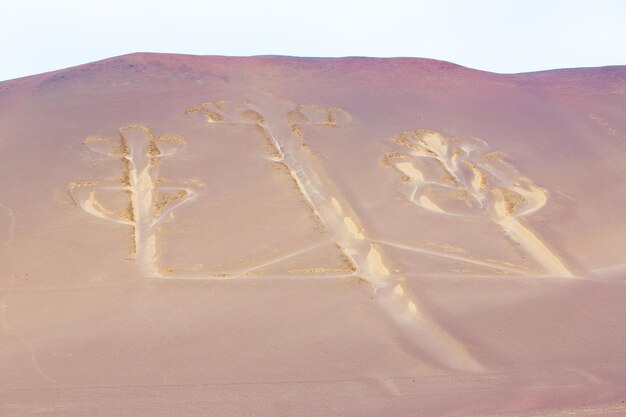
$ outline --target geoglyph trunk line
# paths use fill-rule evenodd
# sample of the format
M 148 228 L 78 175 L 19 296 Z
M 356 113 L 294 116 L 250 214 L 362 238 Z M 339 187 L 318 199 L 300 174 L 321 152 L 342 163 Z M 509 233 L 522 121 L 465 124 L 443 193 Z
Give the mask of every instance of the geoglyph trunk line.
M 127 162 L 128 186 L 131 196 L 130 208 L 132 212 L 133 227 L 134 231 L 135 258 L 139 269 L 142 275 L 150 277 L 155 277 L 159 276 L 156 264 L 157 257 L 156 248 L 156 238 L 153 226 L 153 213 L 155 188 L 154 179 L 154 165 L 153 161 L 158 155 L 151 155 L 146 142 L 150 143 L 153 139 L 138 138 L 134 135 L 127 135 L 130 137 L 123 136 L 123 147 L 128 151 L 124 157 Z M 152 154 L 157 152 L 153 149 Z
M 496 222 L 503 230 L 529 254 L 541 264 L 551 275 L 561 277 L 566 277 L 570 278 L 574 276 L 558 257 L 549 249 L 543 241 L 536 236 L 533 232 L 523 225 L 516 218 L 506 217 Z

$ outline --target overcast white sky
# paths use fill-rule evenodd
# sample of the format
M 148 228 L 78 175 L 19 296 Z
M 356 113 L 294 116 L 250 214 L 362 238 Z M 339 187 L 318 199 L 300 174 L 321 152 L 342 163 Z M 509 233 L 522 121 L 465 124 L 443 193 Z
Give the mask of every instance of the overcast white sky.
M 303 56 L 373 56 L 382 57 L 405 56 L 440 59 L 475 68 L 498 72 L 519 72 L 568 67 L 614 65 L 626 65 L 626 0 L 465 0 L 380 0 L 376 1 L 306 0 L 195 0 L 111 0 L 107 1 L 45 0 L 3 0 L 0 4 L 0 81 L 62 68 L 133 52 L 164 52 L 215 55 L 254 55 L 273 54 Z

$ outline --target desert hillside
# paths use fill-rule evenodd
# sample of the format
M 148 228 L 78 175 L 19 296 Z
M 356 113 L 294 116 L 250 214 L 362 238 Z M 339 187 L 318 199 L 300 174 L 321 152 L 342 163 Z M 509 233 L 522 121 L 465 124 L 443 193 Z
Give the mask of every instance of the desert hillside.
M 63 70 L 0 83 L 0 414 L 10 416 L 362 416 L 448 416 L 452 417 L 615 416 L 626 414 L 626 109 L 626 67 L 583 68 L 505 75 L 478 71 L 445 62 L 423 59 L 236 57 L 132 54 Z

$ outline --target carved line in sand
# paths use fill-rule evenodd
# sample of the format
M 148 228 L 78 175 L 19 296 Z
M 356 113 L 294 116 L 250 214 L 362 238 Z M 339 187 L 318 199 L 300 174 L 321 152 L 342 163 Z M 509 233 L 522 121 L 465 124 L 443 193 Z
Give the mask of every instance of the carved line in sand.
M 131 125 L 119 129 L 119 137 L 115 139 L 97 136 L 87 137 L 83 142 L 87 148 L 97 153 L 121 160 L 122 177 L 103 181 L 90 181 L 68 184 L 69 192 L 76 203 L 86 212 L 101 219 L 131 226 L 132 233 L 131 254 L 136 261 L 141 274 L 147 277 L 160 277 L 157 266 L 156 233 L 157 226 L 177 207 L 194 199 L 196 195 L 193 186 L 202 184 L 194 180 L 178 181 L 186 186 L 172 185 L 164 185 L 176 183 L 158 177 L 157 168 L 161 159 L 172 155 L 176 152 L 176 148 L 185 144 L 184 138 L 172 135 L 155 136 L 147 127 L 140 125 Z M 118 194 L 118 199 L 127 202 L 121 211 L 104 206 L 101 196 L 105 195 L 111 199 L 113 194 Z
M 385 165 L 393 167 L 402 174 L 401 181 L 411 187 L 407 194 L 409 200 L 418 207 L 437 214 L 467 218 L 485 217 L 499 226 L 505 234 L 538 262 L 549 276 L 572 277 L 573 275 L 554 252 L 534 233 L 520 222 L 520 218 L 536 212 L 546 204 L 548 197 L 547 190 L 536 185 L 529 179 L 521 176 L 510 164 L 506 163 L 499 152 L 488 152 L 487 144 L 479 139 L 467 140 L 445 137 L 437 132 L 425 130 L 401 132 L 393 141 L 400 150 L 386 154 L 384 158 Z M 489 261 L 482 261 L 483 264 L 515 272 L 525 271 L 513 265 L 499 265 Z M 419 251 L 419 249 L 394 245 L 403 249 Z
M 277 99 L 262 94 L 256 102 L 248 100 L 239 106 L 226 101 L 203 104 L 186 110 L 187 114 L 202 114 L 208 123 L 235 123 L 232 119 L 224 116 L 224 111 L 233 111 L 239 115 L 237 123 L 252 123 L 262 130 L 273 148 L 271 160 L 285 166 L 294 183 L 339 249 L 344 253 L 349 261 L 348 268 L 350 273 L 342 276 L 355 276 L 370 284 L 381 306 L 403 331 L 403 336 L 420 349 L 426 352 L 438 363 L 448 368 L 470 372 L 482 371 L 482 367 L 459 341 L 455 339 L 432 319 L 406 286 L 404 278 L 392 279 L 389 267 L 384 260 L 383 253 L 375 241 L 369 238 L 356 214 L 327 175 L 307 143 L 301 125 L 306 124 L 322 127 L 345 127 L 340 121 L 350 122 L 351 118 L 343 109 L 326 109 L 313 105 L 297 105 L 286 100 L 280 100 L 287 109 L 283 120 L 277 117 L 271 119 L 261 114 L 260 108 L 271 108 Z

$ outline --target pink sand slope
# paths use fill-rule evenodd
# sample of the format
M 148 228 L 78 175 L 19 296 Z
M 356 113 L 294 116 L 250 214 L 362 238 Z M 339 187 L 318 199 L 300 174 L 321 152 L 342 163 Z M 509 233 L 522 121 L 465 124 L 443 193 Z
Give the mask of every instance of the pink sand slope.
M 626 67 L 585 68 L 510 75 L 493 74 L 426 59 L 310 59 L 279 57 L 242 58 L 133 54 L 59 71 L 0 83 L 0 416 L 120 417 L 225 416 L 417 416 L 438 417 L 625 416 L 626 408 Z

